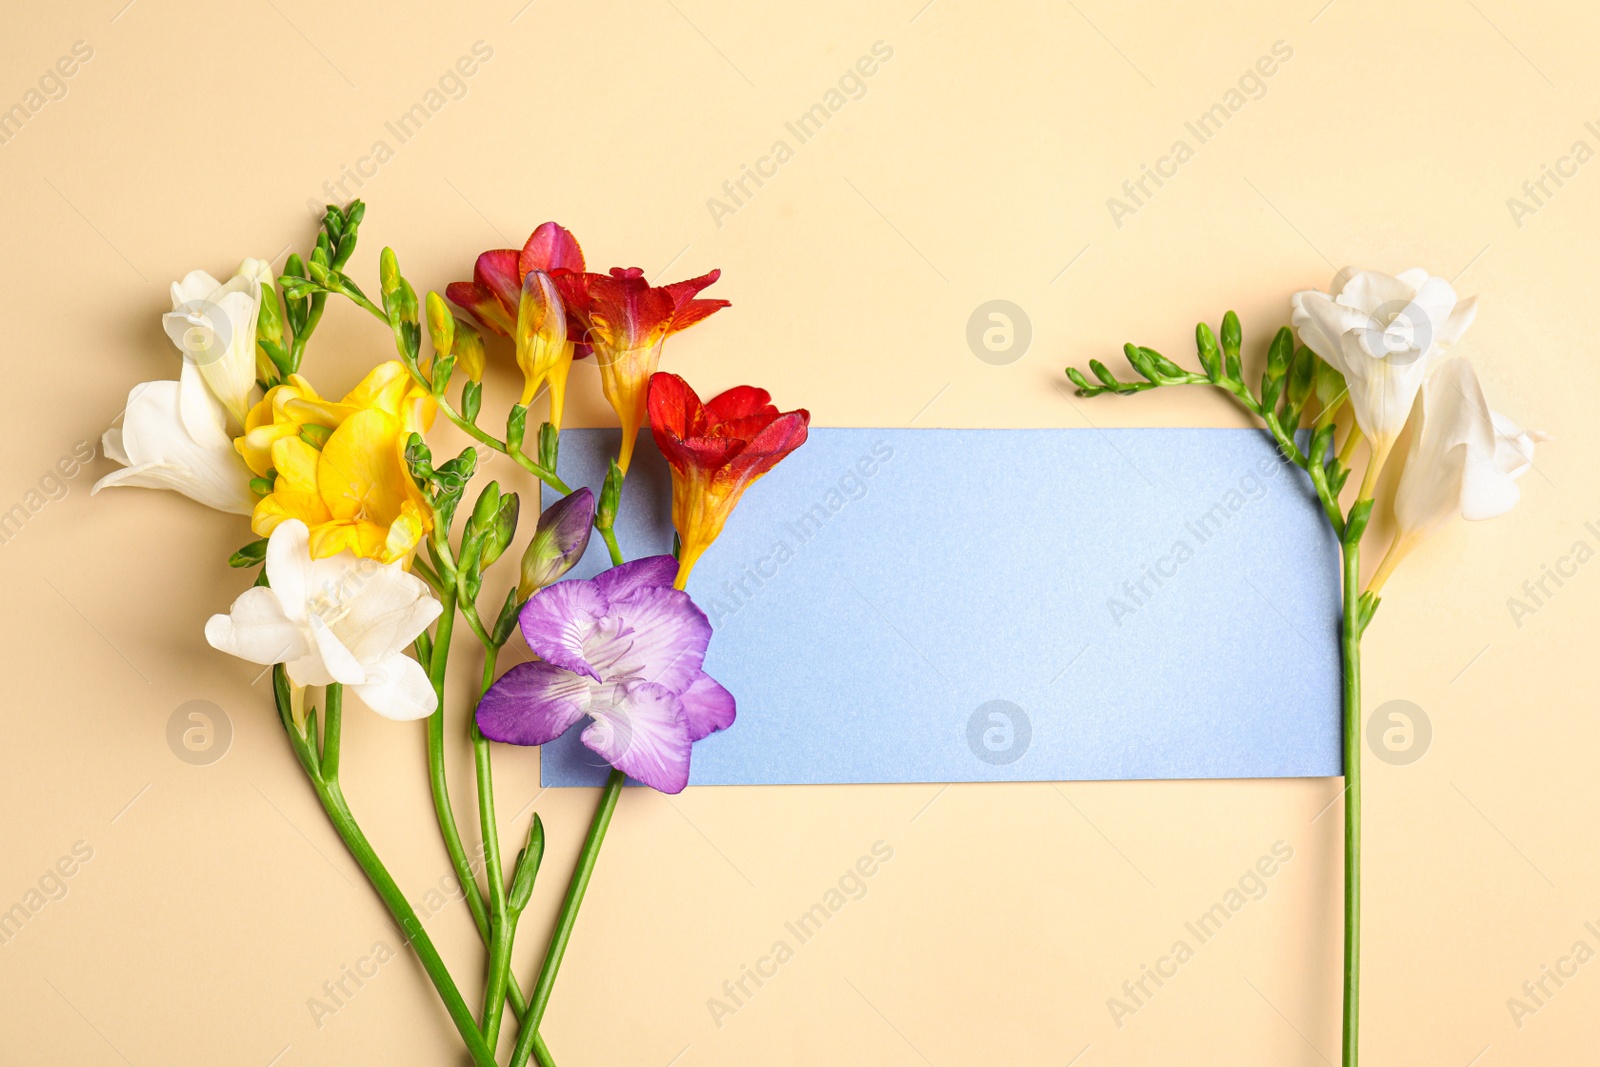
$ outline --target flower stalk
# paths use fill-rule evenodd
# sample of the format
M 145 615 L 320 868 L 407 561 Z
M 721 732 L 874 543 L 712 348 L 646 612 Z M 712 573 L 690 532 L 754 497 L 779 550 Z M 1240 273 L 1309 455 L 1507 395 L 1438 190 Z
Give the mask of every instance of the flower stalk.
M 342 696 L 342 686 L 335 682 L 326 689 L 327 708 L 321 752 L 317 751 L 315 725 L 302 734 L 293 722 L 287 674 L 281 665 L 274 668 L 274 696 L 288 738 L 333 826 L 413 948 L 443 1002 L 476 1067 L 496 1067 L 496 1061 L 455 982 L 409 902 L 385 867 L 356 821 L 344 797 L 337 774 Z
M 520 1036 L 510 1061 L 511 1067 L 525 1067 L 528 1061 L 579 911 L 626 778 L 621 771 L 613 770 L 607 780 L 572 877 L 548 947 L 538 975 Z
M 1358 1060 L 1361 868 L 1360 863 L 1361 827 L 1361 675 L 1360 648 L 1363 606 L 1360 591 L 1360 533 L 1342 540 L 1343 564 L 1341 633 L 1344 745 L 1345 798 L 1344 850 L 1343 1018 L 1342 1067 L 1356 1067 Z

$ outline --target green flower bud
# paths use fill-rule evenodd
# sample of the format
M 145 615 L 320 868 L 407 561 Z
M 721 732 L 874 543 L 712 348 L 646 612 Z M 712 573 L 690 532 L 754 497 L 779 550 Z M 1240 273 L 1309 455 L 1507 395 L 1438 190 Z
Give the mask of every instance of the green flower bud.
M 1285 326 L 1279 329 L 1269 348 L 1267 368 L 1267 374 L 1276 381 L 1283 379 L 1287 374 L 1294 350 L 1294 337 L 1289 327 Z
M 481 555 L 480 569 L 487 569 L 502 555 L 514 535 L 518 519 L 520 504 L 518 494 L 509 493 L 502 496 L 499 507 L 492 520 L 484 539 Z
M 1220 381 L 1222 373 L 1222 359 L 1215 336 L 1208 324 L 1201 322 L 1196 325 L 1196 343 L 1199 359 L 1208 377 L 1214 382 Z
M 1236 313 L 1230 310 L 1225 315 L 1223 320 L 1220 340 L 1225 359 L 1225 367 L 1228 378 L 1238 381 L 1242 380 L 1242 366 L 1240 356 L 1242 341 L 1242 332 L 1240 323 Z

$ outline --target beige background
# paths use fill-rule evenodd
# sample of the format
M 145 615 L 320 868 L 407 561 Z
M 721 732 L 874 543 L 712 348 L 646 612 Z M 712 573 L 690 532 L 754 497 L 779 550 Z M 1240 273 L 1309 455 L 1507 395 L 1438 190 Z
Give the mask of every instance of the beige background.
M 1242 425 L 1221 398 L 1196 391 L 1130 401 L 1069 399 L 1059 372 L 1135 339 L 1189 360 L 1192 323 L 1237 307 L 1257 360 L 1293 289 L 1322 284 L 1345 261 L 1395 270 L 1421 264 L 1485 299 L 1465 344 L 1496 407 L 1555 434 L 1509 518 L 1443 533 L 1401 570 L 1367 638 L 1366 707 L 1410 699 L 1433 720 L 1433 748 L 1411 767 L 1368 760 L 1365 1050 L 1371 1065 L 1589 1064 L 1600 1028 L 1600 964 L 1587 965 L 1519 1029 L 1505 1002 L 1600 924 L 1594 666 L 1600 564 L 1585 565 L 1519 628 L 1506 602 L 1581 539 L 1596 547 L 1593 313 L 1600 164 L 1584 166 L 1520 221 L 1506 203 L 1600 122 L 1599 15 L 1586 3 L 1346 0 L 1204 5 L 924 2 L 755 5 L 706 0 L 331 5 L 285 0 L 14 5 L 1 44 L 0 107 L 17 102 L 80 40 L 94 54 L 0 151 L 6 253 L 0 275 L 7 357 L 0 511 L 24 500 L 56 463 L 117 418 L 130 385 L 178 369 L 158 322 L 170 279 L 309 244 L 308 201 L 359 164 L 370 211 L 353 273 L 371 287 L 380 246 L 392 243 L 419 289 L 466 276 L 474 255 L 553 217 L 574 228 L 594 261 L 683 277 L 719 265 L 734 309 L 668 345 L 667 364 L 710 390 L 751 379 L 830 426 Z M 545 1028 L 561 1064 L 1321 1064 L 1338 1056 L 1339 782 L 1311 781 L 733 789 L 625 795 Z M 108 463 L 98 458 L 0 548 L 8 693 L 0 758 L 0 909 L 22 900 L 77 842 L 93 856 L 0 952 L 0 1063 L 137 1064 L 457 1063 L 456 1039 L 414 959 L 394 958 L 320 1026 L 307 1001 L 395 935 L 303 783 L 252 669 L 205 648 L 200 627 L 245 584 L 220 561 L 245 539 L 240 524 L 167 493 L 87 494 Z M 353 805 L 414 901 L 449 871 L 427 808 L 420 730 L 362 713 L 349 716 L 345 779 Z M 880 839 L 895 851 L 868 888 L 719 1029 L 706 1004 Z M 1295 850 L 1268 888 L 1119 1029 L 1106 1005 L 1278 840 Z M 719 227 L 706 204 L 880 40 L 894 53 L 814 139 Z M 1280 40 L 1294 51 L 1265 87 L 1119 228 L 1106 204 Z M 538 793 L 536 759 L 499 759 L 505 833 L 520 834 L 534 799 L 552 835 L 546 870 L 567 871 L 595 799 L 585 790 Z M 390 349 L 354 308 L 332 307 L 307 364 L 335 392 Z M 964 340 L 968 315 L 991 298 L 1014 300 L 1032 320 L 1032 348 L 1009 367 L 981 363 Z M 192 767 L 168 749 L 168 718 L 191 699 L 223 708 L 234 733 L 223 760 Z M 493 56 L 403 145 L 387 128 L 481 40 Z M 481 956 L 458 904 L 428 922 L 468 989 Z M 543 882 L 518 948 L 525 983 L 556 906 L 557 875 Z M 576 374 L 577 422 L 602 423 L 591 367 Z M 394 151 L 379 168 L 362 162 L 381 139 Z

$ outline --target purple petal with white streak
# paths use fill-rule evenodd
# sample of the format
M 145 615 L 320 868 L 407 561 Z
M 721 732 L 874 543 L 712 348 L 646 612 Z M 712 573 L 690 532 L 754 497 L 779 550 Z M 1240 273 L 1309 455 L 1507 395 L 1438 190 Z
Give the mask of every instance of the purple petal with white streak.
M 543 660 L 599 681 L 600 675 L 586 657 L 584 641 L 593 635 L 600 620 L 606 616 L 609 606 L 608 599 L 592 581 L 568 579 L 537 592 L 524 607 L 520 617 L 521 629 L 531 650 Z
M 487 738 L 504 743 L 531 746 L 548 743 L 567 731 L 582 718 L 589 701 L 590 684 L 581 676 L 546 662 L 533 662 L 515 665 L 492 685 L 480 701 L 475 714 L 479 729 Z
M 681 704 L 671 691 L 660 685 L 644 682 L 620 687 L 614 704 L 591 706 L 590 713 L 596 719 L 581 735 L 582 742 L 613 766 L 646 785 L 668 794 L 677 794 L 687 785 L 692 744 Z
M 684 692 L 699 674 L 712 631 L 708 620 L 686 593 L 669 588 L 645 587 L 611 603 L 611 615 L 621 622 L 621 629 L 604 641 L 590 641 L 589 650 L 596 668 L 607 681 L 645 681 L 663 686 L 675 695 Z

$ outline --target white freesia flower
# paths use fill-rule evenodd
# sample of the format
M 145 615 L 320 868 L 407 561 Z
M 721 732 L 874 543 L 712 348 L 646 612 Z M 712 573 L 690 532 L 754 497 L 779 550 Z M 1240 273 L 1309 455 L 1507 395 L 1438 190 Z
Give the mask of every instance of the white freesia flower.
M 1544 433 L 1523 431 L 1510 418 L 1491 410 L 1469 361 L 1458 357 L 1441 364 L 1423 386 L 1418 408 L 1419 426 L 1414 429 L 1410 449 L 1395 499 L 1396 537 L 1371 585 L 1379 590 L 1394 568 L 1415 544 L 1456 516 L 1475 521 L 1496 517 L 1509 511 L 1521 498 L 1517 481 L 1531 466 L 1536 442 L 1549 439 Z
M 185 361 L 196 365 L 241 432 L 248 412 L 256 378 L 256 342 L 257 322 L 263 285 L 270 289 L 273 281 L 270 265 L 262 260 L 246 258 L 233 278 L 223 284 L 201 269 L 193 271 L 171 286 L 172 311 L 163 316 L 163 325 L 170 339 L 182 351 Z
M 125 467 L 109 474 L 94 484 L 91 494 L 109 486 L 134 486 L 175 490 L 209 507 L 238 514 L 251 515 L 256 500 L 249 488 L 251 473 L 229 437 L 226 412 L 201 378 L 200 369 L 185 360 L 179 381 L 158 381 L 139 384 L 130 391 L 122 428 L 110 428 L 103 437 L 104 454 Z
M 265 563 L 269 586 L 250 588 L 235 601 L 230 614 L 213 616 L 206 625 L 206 637 L 212 647 L 259 664 L 284 664 L 294 686 L 344 684 L 379 715 L 398 720 L 421 719 L 436 710 L 436 697 L 428 676 L 418 662 L 405 655 L 405 649 L 443 610 L 423 581 L 406 572 L 399 563 L 383 564 L 345 552 L 327 559 L 311 559 L 308 527 L 296 519 L 282 522 L 269 537 Z
M 1403 429 L 1421 385 L 1443 353 L 1461 337 L 1476 316 L 1476 297 L 1461 302 L 1450 283 L 1416 268 L 1395 276 L 1347 267 L 1336 273 L 1328 294 L 1309 289 L 1292 295 L 1293 324 L 1304 344 L 1344 375 L 1357 423 L 1371 443 L 1379 464 Z

